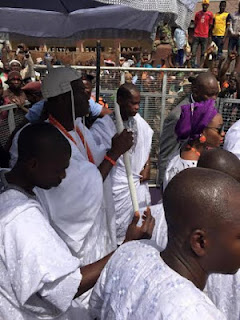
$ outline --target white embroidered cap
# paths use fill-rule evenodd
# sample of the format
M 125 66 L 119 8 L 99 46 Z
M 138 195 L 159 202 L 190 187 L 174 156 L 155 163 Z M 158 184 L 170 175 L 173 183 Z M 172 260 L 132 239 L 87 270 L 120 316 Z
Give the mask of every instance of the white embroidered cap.
M 59 68 L 51 68 L 48 73 L 45 77 L 42 82 L 42 87 L 41 89 L 44 99 L 48 99 L 48 98 L 57 96 L 61 94 L 66 93 L 71 91 L 71 82 L 75 80 L 80 79 L 80 75 L 78 71 L 72 68 L 65 67 L 61 67 Z

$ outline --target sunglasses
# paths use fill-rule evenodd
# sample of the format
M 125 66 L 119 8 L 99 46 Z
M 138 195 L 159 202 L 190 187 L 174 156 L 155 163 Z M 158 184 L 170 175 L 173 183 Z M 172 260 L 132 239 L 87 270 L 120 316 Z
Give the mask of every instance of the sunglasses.
M 216 133 L 217 131 L 220 136 L 223 131 L 224 133 L 224 124 L 221 125 L 221 126 L 217 128 L 215 127 L 207 127 L 205 128 L 211 129 L 215 129 L 216 131 Z

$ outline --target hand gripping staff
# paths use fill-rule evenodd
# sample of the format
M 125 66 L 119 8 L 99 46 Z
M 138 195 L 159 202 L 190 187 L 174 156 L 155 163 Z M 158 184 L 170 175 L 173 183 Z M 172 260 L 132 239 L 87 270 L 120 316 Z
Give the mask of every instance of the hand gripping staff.
M 133 178 L 131 167 L 130 159 L 128 151 L 123 155 L 125 167 L 127 175 L 128 183 L 130 191 L 134 212 L 135 213 L 139 214 L 139 205 L 138 205 L 136 189 Z M 116 120 L 117 132 L 119 135 L 124 129 L 124 128 L 119 106 L 116 102 L 114 108 Z

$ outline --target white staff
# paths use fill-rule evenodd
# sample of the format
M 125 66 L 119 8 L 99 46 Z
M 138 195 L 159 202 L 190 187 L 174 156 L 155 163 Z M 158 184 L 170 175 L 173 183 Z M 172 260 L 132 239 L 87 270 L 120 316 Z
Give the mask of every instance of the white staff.
M 134 212 L 139 212 L 139 205 L 138 205 L 136 189 L 134 182 L 132 173 L 130 160 L 128 151 L 123 155 L 125 167 L 127 175 L 128 183 L 130 191 Z M 124 128 L 119 106 L 116 102 L 114 108 L 116 120 L 117 132 L 119 135 L 124 129 Z

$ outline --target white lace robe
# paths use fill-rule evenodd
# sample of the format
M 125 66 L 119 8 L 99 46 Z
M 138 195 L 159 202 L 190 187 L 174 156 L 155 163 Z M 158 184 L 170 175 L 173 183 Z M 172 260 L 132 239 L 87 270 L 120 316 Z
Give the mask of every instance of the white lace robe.
M 133 125 L 134 135 L 135 141 L 134 145 L 129 152 L 130 155 L 132 171 L 135 184 L 140 208 L 150 204 L 150 197 L 147 183 L 140 184 L 140 174 L 149 157 L 151 147 L 153 131 L 144 119 L 138 114 L 135 117 L 131 118 Z M 111 170 L 113 196 L 116 214 L 117 236 L 119 245 L 124 239 L 127 228 L 133 217 L 133 211 L 131 198 L 128 183 L 123 157 L 122 155 L 118 160 L 116 166 Z M 98 119 L 92 126 L 91 131 L 95 140 L 98 145 L 104 145 L 106 149 L 110 149 L 112 137 L 117 133 L 115 122 L 112 119 L 112 117 L 107 115 L 101 119 Z
M 181 158 L 179 152 L 171 158 L 168 163 L 165 173 L 163 184 L 163 189 L 165 190 L 166 187 L 173 177 L 183 170 L 189 168 L 198 166 L 197 165 L 197 161 L 191 160 L 186 160 Z
M 18 320 L 51 319 L 66 320 L 87 319 L 81 316 L 81 311 L 79 307 L 78 312 L 78 317 L 74 317 L 71 311 L 71 305 L 81 281 L 81 275 L 79 267 L 80 263 L 78 258 L 73 257 L 66 245 L 53 229 L 46 218 L 46 214 L 43 209 L 37 201 L 29 198 L 23 193 L 17 190 L 11 189 L 0 194 L 0 275 L 0 319 L 5 320 Z
M 72 253 L 80 259 L 81 266 L 85 266 L 102 258 L 117 248 L 116 236 L 116 225 L 114 205 L 111 191 L 112 189 L 110 176 L 103 182 L 102 177 L 97 167 L 102 161 L 106 152 L 104 146 L 97 146 L 89 130 L 83 125 L 79 117 L 76 122 L 84 135 L 95 160 L 95 164 L 90 163 L 87 157 L 86 149 L 78 135 L 72 131 L 70 133 L 74 138 L 77 143 L 77 147 L 69 138 L 68 140 L 71 146 L 72 152 L 69 166 L 66 171 L 66 177 L 58 187 L 45 190 L 38 188 L 34 189 L 42 205 L 48 214 L 50 222 L 52 226 L 69 247 Z M 11 149 L 11 162 L 13 166 L 18 156 L 17 149 L 17 143 L 18 135 L 15 136 Z M 87 305 L 88 293 L 81 296 L 82 302 L 84 298 Z
M 107 178 L 103 184 L 101 175 L 97 167 L 102 161 L 106 152 L 104 146 L 97 146 L 89 130 L 83 125 L 79 117 L 77 123 L 84 135 L 95 160 L 95 165 L 88 161 L 86 150 L 78 134 L 72 131 L 70 133 L 77 143 L 77 147 L 70 139 L 67 138 L 71 146 L 72 152 L 69 166 L 66 171 L 66 177 L 58 187 L 45 190 L 39 188 L 35 188 L 36 193 L 49 216 L 50 223 L 61 237 L 67 244 L 71 250 L 73 254 L 79 258 L 82 266 L 96 261 L 104 256 L 116 248 L 116 234 L 114 205 L 111 193 L 111 179 Z M 17 147 L 18 133 L 15 137 L 11 149 L 11 166 L 15 163 L 18 156 Z
M 224 141 L 224 149 L 231 152 L 237 156 L 240 160 L 240 121 L 239 119 L 236 123 L 231 126 L 226 135 Z
M 195 287 L 193 283 L 184 278 L 167 266 L 161 258 L 159 250 L 151 242 L 144 240 L 131 242 L 120 247 L 112 257 L 104 269 L 93 291 L 90 301 L 90 312 L 93 318 L 104 320 L 138 320 L 142 319 L 155 320 L 221 320 L 226 319 L 222 313 L 218 310 L 204 293 Z

